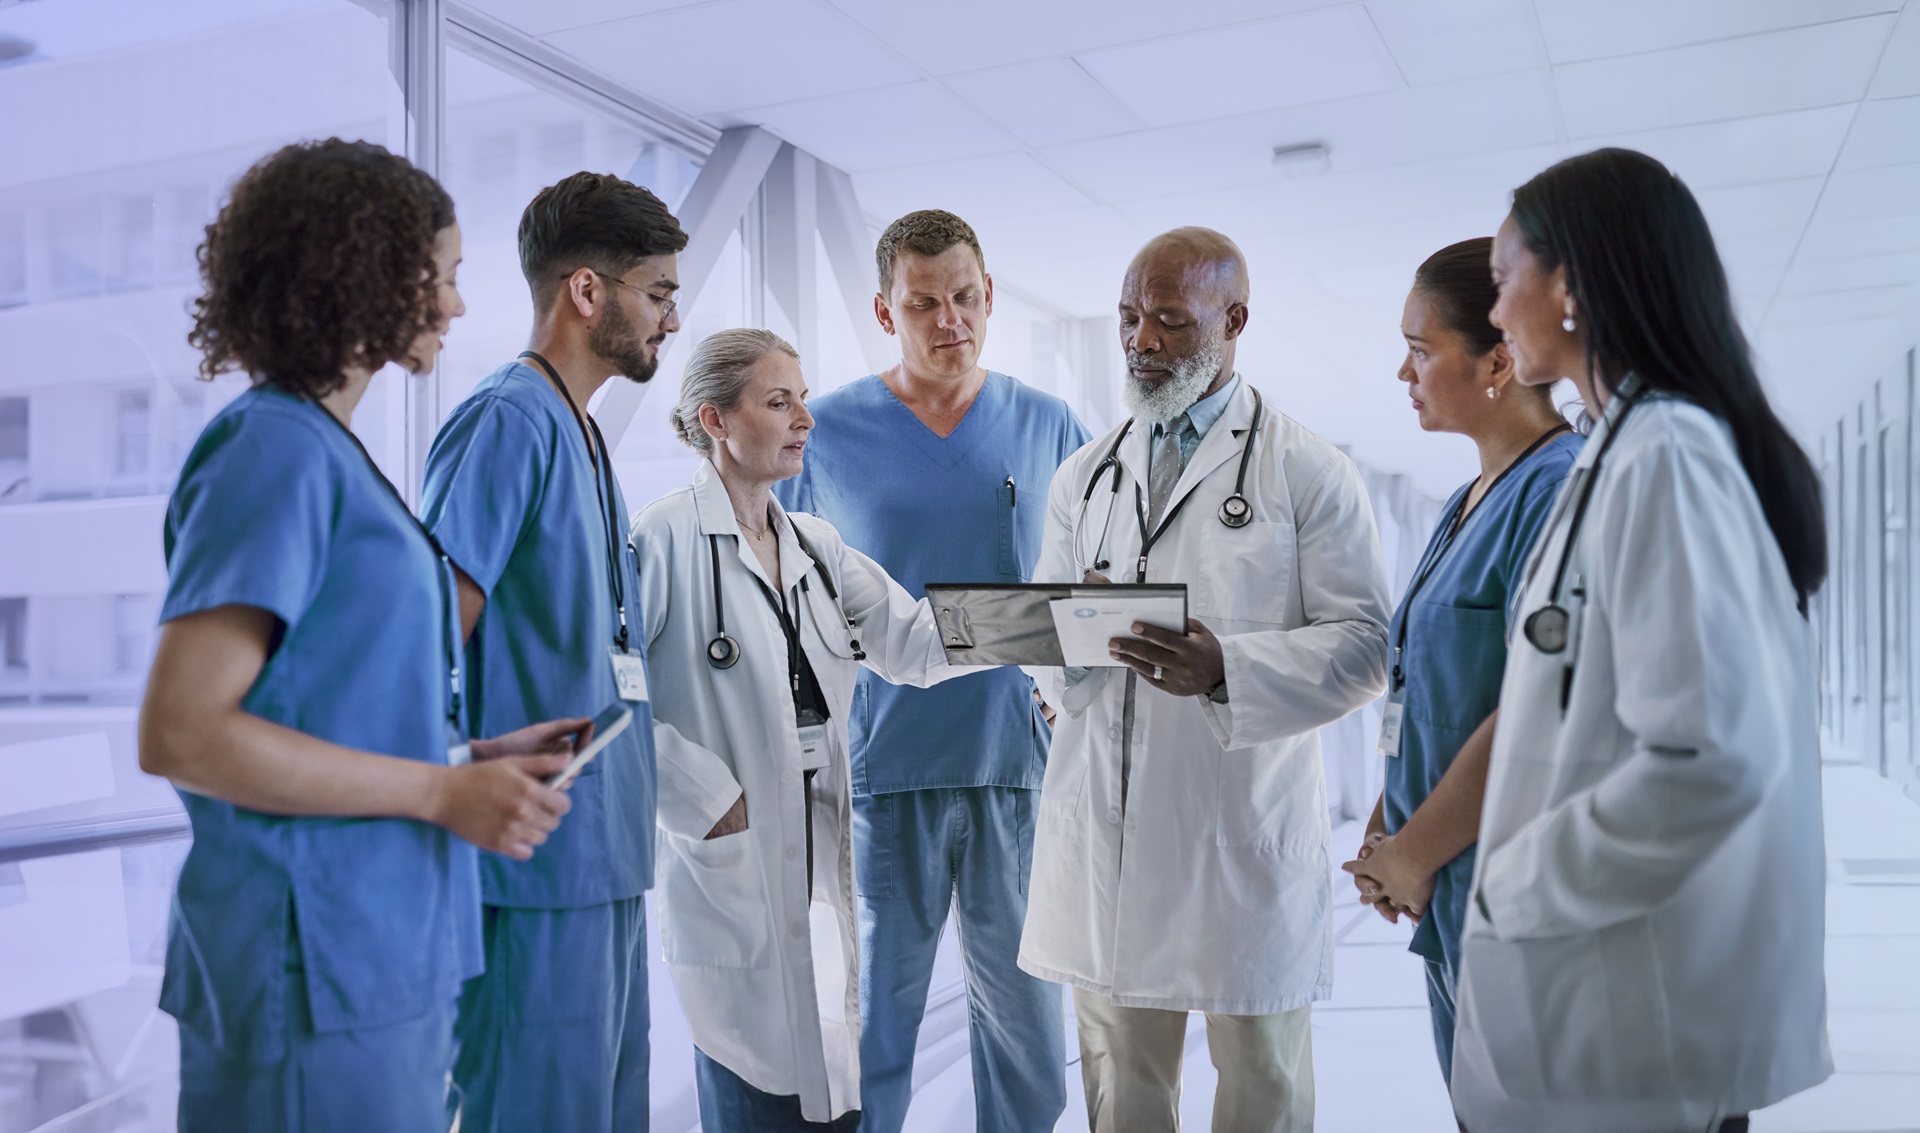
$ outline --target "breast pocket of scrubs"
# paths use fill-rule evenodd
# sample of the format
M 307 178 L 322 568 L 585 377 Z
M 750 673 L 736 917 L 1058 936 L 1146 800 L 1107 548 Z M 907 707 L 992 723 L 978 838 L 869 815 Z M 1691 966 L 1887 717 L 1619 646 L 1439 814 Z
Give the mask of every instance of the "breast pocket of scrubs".
M 1257 519 L 1238 529 L 1229 529 L 1211 520 L 1214 528 L 1207 531 L 1199 572 L 1199 584 L 1193 598 L 1193 614 L 1216 622 L 1229 633 L 1238 625 L 1248 628 L 1269 627 L 1284 623 L 1296 568 L 1295 535 L 1292 523 Z
M 1017 516 L 1019 489 L 1013 477 L 1007 477 L 996 489 L 996 512 L 998 535 L 1000 573 L 1008 581 L 1028 581 L 1028 576 L 1021 560 L 1018 535 Z
M 766 891 L 750 831 L 708 840 L 665 839 L 676 858 L 663 872 L 661 906 L 663 954 L 669 964 L 714 968 L 762 968 L 768 965 L 771 927 Z
M 1497 693 L 1506 659 L 1506 618 L 1504 610 L 1453 606 L 1419 601 L 1409 612 L 1408 636 L 1410 652 L 1408 671 L 1415 676 L 1406 689 L 1406 711 L 1411 717 L 1449 729 L 1471 731 L 1477 728 L 1498 703 Z

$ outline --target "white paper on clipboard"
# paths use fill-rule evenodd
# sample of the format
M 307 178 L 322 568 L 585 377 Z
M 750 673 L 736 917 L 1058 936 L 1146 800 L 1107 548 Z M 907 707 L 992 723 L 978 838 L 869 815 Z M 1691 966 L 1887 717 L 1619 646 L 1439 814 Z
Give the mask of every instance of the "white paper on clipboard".
M 1049 602 L 1065 665 L 1076 667 L 1120 667 L 1121 663 L 1109 656 L 1108 644 L 1112 638 L 1137 636 L 1131 628 L 1134 623 L 1143 623 L 1184 633 L 1185 602 L 1179 597 L 1109 595 L 1098 592 L 1098 588 L 1088 588 L 1088 592 Z

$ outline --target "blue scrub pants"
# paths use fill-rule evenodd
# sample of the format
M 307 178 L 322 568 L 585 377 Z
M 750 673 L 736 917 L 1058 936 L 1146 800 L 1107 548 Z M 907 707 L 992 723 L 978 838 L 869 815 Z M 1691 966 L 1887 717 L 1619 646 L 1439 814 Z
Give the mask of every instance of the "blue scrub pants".
M 1026 910 L 1037 791 L 1009 787 L 935 788 L 852 798 L 861 937 L 862 1095 L 865 1129 L 879 1133 L 900 1133 L 911 1099 L 913 1061 L 938 943 L 950 907 L 955 909 L 966 982 L 977 1129 L 984 1131 L 1051 1131 L 1067 1105 L 1062 989 L 1019 970 L 1017 956 Z
M 1454 975 L 1445 963 L 1429 958 L 1424 960 L 1431 1021 L 1436 1049 L 1444 1081 L 1451 1084 L 1451 1068 L 1456 1022 L 1456 983 Z
M 777 1095 L 758 1090 L 695 1047 L 696 1088 L 702 1133 L 850 1133 L 861 1128 L 862 1111 L 853 1110 L 830 1122 L 811 1122 L 802 1117 L 800 1098 L 795 1095 Z
M 202 1027 L 183 1023 L 179 1028 L 180 1072 L 177 1124 L 180 1133 L 232 1133 L 243 1130 L 273 1130 L 288 1133 L 438 1133 L 446 1128 L 447 1071 L 453 1060 L 454 1003 L 419 1019 L 384 1027 L 316 1034 L 310 1014 L 304 968 L 295 943 L 288 941 L 285 963 L 284 1046 L 277 1059 L 266 1060 L 222 1049 Z
M 486 973 L 467 982 L 460 1000 L 454 1077 L 463 1133 L 646 1133 L 649 1120 L 649 1017 L 644 896 L 575 909 L 483 908 Z

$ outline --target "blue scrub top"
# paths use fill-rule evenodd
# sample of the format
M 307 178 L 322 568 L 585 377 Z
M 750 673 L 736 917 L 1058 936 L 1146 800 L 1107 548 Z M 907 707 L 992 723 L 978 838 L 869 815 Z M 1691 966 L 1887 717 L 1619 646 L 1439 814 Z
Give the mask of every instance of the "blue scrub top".
M 835 526 L 849 545 L 867 554 L 917 598 L 927 582 L 1029 582 L 1043 541 L 1049 485 L 1060 463 L 1091 438 L 1064 401 L 992 372 L 955 431 L 943 439 L 929 429 L 875 376 L 863 377 L 809 404 L 815 419 L 802 474 L 773 488 L 785 509 L 819 515 Z M 1032 699 L 1032 681 L 1016 668 L 1001 668 L 922 689 L 898 687 L 862 670 L 849 722 L 853 794 L 870 795 L 929 788 L 993 785 L 1037 789 L 1042 783 L 1050 732 Z
M 582 430 L 561 395 L 537 369 L 515 361 L 488 375 L 445 421 L 429 453 L 422 516 L 453 561 L 488 597 L 468 645 L 469 721 L 475 736 L 493 736 L 551 718 L 593 716 L 618 700 L 610 653 L 620 623 L 609 580 L 606 521 Z M 639 703 L 630 727 L 588 765 L 570 787 L 571 810 L 529 862 L 482 854 L 482 881 L 487 904 L 514 908 L 580 908 L 638 896 L 651 886 L 656 787 L 650 704 Z M 612 503 L 631 652 L 642 653 L 637 559 L 627 538 L 627 511 L 616 480 Z
M 350 438 L 319 406 L 267 386 L 246 392 L 213 417 L 187 458 L 168 508 L 163 532 L 170 579 L 161 621 L 236 603 L 269 611 L 279 620 L 277 641 L 241 706 L 253 715 L 343 746 L 444 765 L 449 741 L 449 669 L 458 624 L 451 579 L 410 516 Z M 319 1033 L 386 1026 L 450 1008 L 463 981 L 481 971 L 479 890 L 474 849 L 442 828 L 409 820 L 267 815 L 182 790 L 195 839 L 178 878 L 159 1005 L 227 1050 L 265 1059 L 284 1051 L 288 1037 L 284 987 L 290 954 L 304 966 L 311 1020 Z
M 1449 545 L 1445 538 L 1453 515 L 1471 487 L 1471 482 L 1451 496 L 1415 574 L 1416 579 L 1440 555 L 1424 585 L 1397 608 L 1389 625 L 1390 648 L 1407 624 L 1407 644 L 1400 662 L 1406 683 L 1400 756 L 1386 759 L 1384 815 L 1388 832 L 1398 831 L 1439 782 L 1466 740 L 1496 707 L 1505 662 L 1511 601 L 1520 590 L 1526 559 L 1585 440 L 1578 434 L 1562 432 L 1521 461 L 1482 498 Z M 1458 970 L 1460 940 L 1474 865 L 1475 850 L 1470 847 L 1440 870 L 1428 913 L 1416 929 L 1409 950 Z

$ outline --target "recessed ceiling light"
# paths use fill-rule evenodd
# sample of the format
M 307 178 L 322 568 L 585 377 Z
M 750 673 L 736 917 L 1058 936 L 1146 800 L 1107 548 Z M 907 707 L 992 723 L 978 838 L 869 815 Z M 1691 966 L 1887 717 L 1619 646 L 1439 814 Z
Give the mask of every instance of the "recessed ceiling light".
M 1275 146 L 1272 151 L 1272 164 L 1282 177 L 1289 179 L 1326 173 L 1330 168 L 1330 149 L 1323 141 Z

